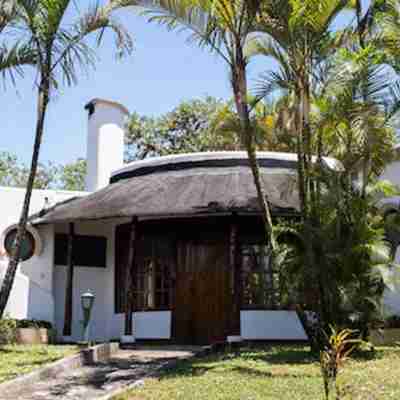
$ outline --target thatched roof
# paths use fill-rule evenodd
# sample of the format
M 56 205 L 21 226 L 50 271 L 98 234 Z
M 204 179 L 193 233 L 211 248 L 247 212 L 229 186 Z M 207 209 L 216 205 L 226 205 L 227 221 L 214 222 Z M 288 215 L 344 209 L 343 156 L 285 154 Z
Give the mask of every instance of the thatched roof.
M 133 163 L 114 173 L 109 186 L 89 195 L 59 204 L 31 219 L 33 223 L 54 223 L 81 220 L 89 220 L 131 216 L 146 217 L 170 217 L 186 215 L 211 214 L 228 212 L 251 213 L 259 211 L 255 187 L 247 156 L 244 152 L 218 152 L 157 158 Z M 298 199 L 296 183 L 296 156 L 292 154 L 263 152 L 258 154 L 262 183 L 268 201 L 275 213 L 292 213 L 298 211 Z M 328 158 L 327 165 L 332 161 Z

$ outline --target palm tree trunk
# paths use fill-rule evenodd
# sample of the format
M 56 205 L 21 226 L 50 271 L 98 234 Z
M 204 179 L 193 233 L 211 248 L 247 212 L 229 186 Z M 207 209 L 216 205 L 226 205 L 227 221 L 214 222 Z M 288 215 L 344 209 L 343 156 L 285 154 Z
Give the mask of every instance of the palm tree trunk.
M 240 122 L 242 139 L 247 152 L 257 194 L 258 201 L 261 211 L 266 234 L 268 236 L 266 242 L 268 241 L 273 251 L 275 248 L 275 239 L 273 235 L 273 224 L 269 206 L 266 200 L 262 186 L 259 167 L 256 155 L 256 150 L 254 144 L 254 133 L 251 125 L 248 105 L 247 100 L 247 87 L 246 62 L 243 56 L 242 50 L 239 44 L 236 50 L 236 65 L 232 65 L 232 86 L 234 94 L 235 103 Z
M 300 206 L 300 210 L 303 218 L 305 218 L 307 214 L 306 209 L 307 203 L 306 188 L 304 151 L 303 122 L 304 124 L 303 111 L 303 96 L 302 89 L 299 89 L 299 95 L 300 101 L 297 108 L 297 112 L 298 116 L 296 116 L 297 130 L 298 135 L 297 140 L 297 161 L 298 183 L 299 198 Z
M 34 182 L 37 170 L 39 156 L 44 127 L 45 118 L 48 104 L 49 102 L 49 93 L 50 83 L 48 78 L 42 78 L 41 81 L 38 92 L 38 100 L 37 119 L 34 146 L 29 176 L 22 210 L 17 229 L 17 233 L 14 241 L 13 248 L 5 276 L 3 280 L 0 292 L 0 318 L 2 318 L 12 289 L 20 257 L 21 244 L 26 232 L 26 227 L 29 214 L 30 201 L 32 194 Z
M 366 194 L 366 189 L 368 184 L 370 168 L 370 156 L 371 158 L 370 149 L 371 145 L 370 142 L 369 137 L 367 134 L 365 146 L 366 154 L 364 154 L 362 165 L 362 197 L 365 198 Z M 362 9 L 362 1 L 358 0 L 356 2 L 356 9 L 357 29 L 359 46 L 363 49 L 365 49 L 365 45 L 364 34 L 361 29 Z M 364 83 L 362 81 L 362 93 L 363 101 L 367 102 L 368 98 L 365 87 Z

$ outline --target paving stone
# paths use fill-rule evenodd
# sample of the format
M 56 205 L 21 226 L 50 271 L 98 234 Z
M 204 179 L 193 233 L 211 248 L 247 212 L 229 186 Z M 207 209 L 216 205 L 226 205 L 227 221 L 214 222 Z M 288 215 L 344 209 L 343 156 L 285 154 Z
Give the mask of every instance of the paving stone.
M 167 346 L 160 347 L 148 346 L 142 346 L 132 350 L 120 350 L 108 361 L 63 372 L 56 377 L 26 385 L 10 392 L 0 393 L 0 400 L 58 400 L 62 399 L 69 400 L 92 400 L 103 397 L 109 393 L 135 383 L 143 384 L 143 378 L 154 373 L 165 364 L 173 360 L 192 357 L 202 349 L 198 347 L 189 347 Z

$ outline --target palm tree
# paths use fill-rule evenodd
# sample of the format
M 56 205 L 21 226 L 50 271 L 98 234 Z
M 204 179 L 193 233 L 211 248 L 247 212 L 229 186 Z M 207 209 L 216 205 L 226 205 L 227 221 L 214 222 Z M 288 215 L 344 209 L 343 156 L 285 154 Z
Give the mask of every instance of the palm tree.
M 393 123 L 396 117 L 400 102 L 398 79 L 388 66 L 374 63 L 375 51 L 369 56 L 362 57 L 357 53 L 350 53 L 345 57 L 338 57 L 337 64 L 331 73 L 324 90 L 324 94 L 314 100 L 314 119 L 316 131 L 321 134 L 324 145 L 324 155 L 330 155 L 342 161 L 347 175 L 349 179 L 361 169 L 362 173 L 362 191 L 365 195 L 366 189 L 370 182 L 381 175 L 387 163 L 393 160 L 394 154 L 393 149 L 396 139 Z
M 312 91 L 323 77 L 323 67 L 328 64 L 330 53 L 338 45 L 337 40 L 330 32 L 331 24 L 336 17 L 350 2 L 346 0 L 326 0 L 322 1 L 310 0 L 295 2 L 289 0 L 265 1 L 258 29 L 265 34 L 255 38 L 250 43 L 248 50 L 251 54 L 262 54 L 275 60 L 279 66 L 279 71 L 270 71 L 263 76 L 257 87 L 257 96 L 264 97 L 277 90 L 283 91 L 288 96 L 294 98 L 292 109 L 294 113 L 292 126 L 296 130 L 298 161 L 298 180 L 301 210 L 305 220 L 310 215 L 312 203 L 315 199 L 314 186 L 310 180 L 313 168 L 312 157 L 313 150 L 312 146 L 311 113 Z
M 327 219 L 323 188 L 327 188 L 328 182 L 324 177 L 322 166 L 322 156 L 330 154 L 327 149 L 343 140 L 348 152 L 343 154 L 349 167 L 358 155 L 368 167 L 363 187 L 363 193 L 372 177 L 371 168 L 376 167 L 375 176 L 385 162 L 381 146 L 385 146 L 385 153 L 390 152 L 393 141 L 393 131 L 387 123 L 399 107 L 396 86 L 388 85 L 388 75 L 382 77 L 381 66 L 377 65 L 376 48 L 357 52 L 360 44 L 355 45 L 360 24 L 371 24 L 372 10 L 363 18 L 357 8 L 359 18 L 355 33 L 351 27 L 343 32 L 330 32 L 330 25 L 335 16 L 347 5 L 347 1 L 295 2 L 284 0 L 269 3 L 263 10 L 268 17 L 265 30 L 267 36 L 255 39 L 251 44 L 250 51 L 273 57 L 278 63 L 279 69 L 265 74 L 258 88 L 258 95 L 262 97 L 277 91 L 298 100 L 291 109 L 293 126 L 297 133 L 299 166 L 298 177 L 303 220 L 302 228 L 305 241 L 304 263 L 319 292 L 319 313 L 324 323 L 329 322 L 334 293 L 329 289 L 334 282 L 330 277 L 329 268 L 325 268 L 326 252 L 325 240 Z M 346 200 L 348 206 L 353 196 L 342 189 L 331 189 L 344 197 L 336 199 L 336 203 Z M 349 52 L 336 52 L 338 45 L 346 45 Z M 363 212 L 357 214 L 360 222 L 367 223 Z M 341 215 L 332 213 L 335 223 L 340 223 Z M 371 159 L 374 145 L 376 157 L 372 166 Z M 368 36 L 363 30 L 361 37 L 365 41 Z M 343 240 L 348 234 L 341 234 L 337 240 Z M 316 163 L 312 159 L 313 154 L 317 154 Z M 341 252 L 339 246 L 333 253 Z M 356 52 L 352 60 L 351 51 Z M 274 22 L 271 30 L 271 18 Z M 369 210 L 363 207 L 362 212 Z M 336 155 L 339 149 L 335 147 Z
M 86 41 L 87 37 L 93 33 L 97 33 L 97 45 L 101 42 L 104 32 L 110 29 L 116 38 L 116 45 L 119 56 L 130 51 L 132 47 L 131 39 L 118 22 L 110 17 L 108 9 L 95 6 L 90 7 L 87 11 L 79 15 L 77 19 L 71 23 L 65 23 L 66 15 L 70 8 L 76 8 L 76 3 L 72 0 L 15 0 L 14 5 L 14 23 L 7 27 L 17 38 L 17 44 L 11 45 L 11 50 L 4 49 L 5 59 L 14 51 L 15 47 L 27 49 L 33 54 L 37 76 L 36 80 L 37 98 L 37 116 L 34 145 L 32 159 L 25 197 L 19 221 L 13 249 L 0 292 L 0 317 L 3 315 L 14 280 L 20 257 L 21 242 L 25 234 L 32 191 L 37 170 L 40 149 L 46 116 L 47 108 L 53 94 L 59 86 L 60 80 L 69 85 L 76 83 L 78 67 L 94 66 L 95 56 L 94 51 Z
M 270 209 L 263 190 L 256 155 L 256 137 L 251 119 L 251 107 L 248 97 L 247 67 L 249 60 L 245 53 L 245 47 L 256 28 L 263 1 L 257 0 L 123 0 L 110 0 L 110 6 L 115 9 L 132 6 L 140 6 L 146 8 L 146 14 L 151 15 L 150 20 L 164 25 L 169 29 L 185 29 L 191 32 L 191 40 L 196 42 L 200 47 L 207 48 L 221 58 L 229 68 L 232 90 L 240 128 L 239 132 L 241 141 L 247 151 L 257 193 L 259 205 L 261 210 L 268 242 L 272 251 L 275 246 Z

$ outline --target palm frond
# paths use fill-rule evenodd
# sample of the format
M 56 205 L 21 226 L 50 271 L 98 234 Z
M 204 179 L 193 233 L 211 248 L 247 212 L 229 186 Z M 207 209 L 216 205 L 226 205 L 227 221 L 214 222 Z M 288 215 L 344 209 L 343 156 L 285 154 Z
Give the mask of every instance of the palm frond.
M 86 69 L 94 65 L 96 58 L 95 52 L 86 41 L 89 35 L 97 34 L 96 43 L 99 46 L 106 31 L 111 31 L 115 38 L 115 47 L 117 50 L 117 57 L 121 57 L 126 54 L 130 54 L 133 47 L 133 43 L 129 34 L 126 30 L 115 18 L 111 17 L 109 7 L 100 7 L 96 5 L 88 9 L 72 26 L 67 29 L 59 28 L 54 36 L 53 45 L 53 53 L 54 61 L 52 65 L 52 73 L 59 69 L 62 75 L 64 81 L 68 86 L 77 82 L 77 69 Z
M 29 65 L 35 65 L 37 62 L 37 55 L 34 49 L 28 44 L 21 44 L 17 42 L 10 48 L 0 45 L 0 73 L 5 83 L 8 77 L 14 85 L 16 76 L 23 76 L 23 67 Z
M 0 0 L 0 33 L 15 19 L 17 15 L 16 2 L 12 0 Z

